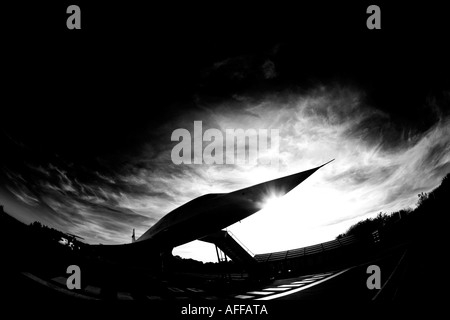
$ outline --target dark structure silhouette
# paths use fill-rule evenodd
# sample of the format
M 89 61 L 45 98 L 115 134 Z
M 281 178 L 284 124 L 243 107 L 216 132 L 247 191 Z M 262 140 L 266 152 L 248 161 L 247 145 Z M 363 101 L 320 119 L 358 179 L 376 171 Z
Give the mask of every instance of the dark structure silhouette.
M 186 203 L 167 214 L 133 243 L 122 245 L 105 245 L 93 246 L 96 255 L 100 255 L 106 259 L 118 263 L 125 264 L 129 261 L 152 268 L 156 271 L 160 270 L 170 262 L 166 261 L 172 258 L 172 248 L 196 240 L 200 240 L 213 243 L 234 257 L 235 261 L 243 263 L 250 268 L 257 262 L 242 248 L 238 248 L 239 244 L 221 230 L 255 213 L 261 209 L 265 199 L 269 196 L 274 194 L 281 196 L 286 194 L 327 163 L 318 167 L 298 173 L 265 182 L 229 193 L 213 194 L 206 194 Z

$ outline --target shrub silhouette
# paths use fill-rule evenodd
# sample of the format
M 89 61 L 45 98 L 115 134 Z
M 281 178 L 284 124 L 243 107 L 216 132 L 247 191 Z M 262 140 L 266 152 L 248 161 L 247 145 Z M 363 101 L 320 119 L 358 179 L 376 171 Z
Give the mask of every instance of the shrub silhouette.
M 440 229 L 448 220 L 448 197 L 450 194 L 450 174 L 447 174 L 443 179 L 440 185 L 429 193 L 421 192 L 418 196 L 417 206 L 414 210 L 409 209 L 405 209 L 389 214 L 380 212 L 375 218 L 370 218 L 360 221 L 353 225 L 344 233 L 339 235 L 337 239 L 351 235 L 360 236 L 367 235 L 379 229 L 389 227 L 393 225 L 401 219 L 407 219 L 413 228 L 422 228 L 421 233 L 432 233 L 434 229 Z

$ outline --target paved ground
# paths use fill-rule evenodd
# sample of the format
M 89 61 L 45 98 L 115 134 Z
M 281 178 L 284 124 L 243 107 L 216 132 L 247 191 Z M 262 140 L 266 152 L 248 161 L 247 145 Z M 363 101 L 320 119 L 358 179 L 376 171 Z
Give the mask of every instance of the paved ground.
M 28 272 L 22 272 L 20 283 L 32 288 L 45 287 L 47 291 L 53 291 L 53 294 L 61 294 L 71 298 L 94 300 L 173 300 L 208 300 L 233 299 L 249 301 L 259 300 L 263 301 L 278 300 L 326 301 L 333 302 L 349 301 L 358 302 L 371 302 L 379 290 L 369 290 L 366 285 L 366 281 L 369 276 L 366 270 L 370 264 L 377 264 L 382 269 L 382 283 L 386 283 L 392 272 L 398 264 L 404 251 L 396 251 L 373 261 L 360 265 L 338 270 L 331 270 L 327 272 L 306 275 L 284 279 L 276 280 L 265 285 L 257 285 L 242 290 L 238 289 L 226 296 L 219 296 L 212 293 L 199 286 L 192 285 L 186 286 L 169 283 L 164 283 L 155 291 L 129 292 L 125 290 L 117 290 L 113 288 L 102 288 L 90 283 L 83 283 L 82 290 L 68 290 L 66 286 L 66 276 L 62 275 L 47 279 Z
M 399 262 L 404 251 L 400 251 L 385 256 L 377 260 L 360 265 L 347 268 L 340 270 L 334 270 L 329 272 L 314 274 L 293 278 L 278 280 L 270 284 L 257 289 L 234 296 L 238 299 L 267 301 L 270 300 L 293 300 L 331 302 L 342 302 L 349 301 L 366 303 L 373 301 L 379 290 L 368 290 L 366 283 L 367 279 L 370 275 L 367 272 L 367 267 L 372 264 L 378 265 L 381 270 L 382 285 L 386 283 L 392 273 Z

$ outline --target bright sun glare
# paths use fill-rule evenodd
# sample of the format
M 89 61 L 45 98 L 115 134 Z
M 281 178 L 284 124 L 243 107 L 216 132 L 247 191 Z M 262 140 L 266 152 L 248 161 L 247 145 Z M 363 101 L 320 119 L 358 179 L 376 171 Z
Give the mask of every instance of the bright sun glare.
M 264 209 L 274 209 L 278 207 L 282 198 L 282 196 L 274 194 L 270 194 L 263 202 L 262 207 Z

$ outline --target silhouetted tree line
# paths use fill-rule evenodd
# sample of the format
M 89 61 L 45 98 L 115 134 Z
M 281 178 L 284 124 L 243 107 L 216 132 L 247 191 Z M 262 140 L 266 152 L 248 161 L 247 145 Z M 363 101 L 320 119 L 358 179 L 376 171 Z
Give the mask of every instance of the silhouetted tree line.
M 32 232 L 33 233 L 43 239 L 54 241 L 58 241 L 64 238 L 68 241 L 71 242 L 78 247 L 83 246 L 81 245 L 85 244 L 80 241 L 74 236 L 65 233 L 56 229 L 47 226 L 38 221 L 33 221 L 29 226 Z
M 183 267 L 183 271 L 200 271 L 198 270 L 205 271 L 217 271 L 222 268 L 227 269 L 232 268 L 234 271 L 235 267 L 235 263 L 229 259 L 227 262 L 215 263 L 217 262 L 204 262 L 189 258 L 183 258 L 177 255 L 178 256 L 174 256 L 174 260 L 173 260 L 172 264 L 177 267 Z
M 353 225 L 344 233 L 336 237 L 339 239 L 348 235 L 361 236 L 368 235 L 377 230 L 391 226 L 403 219 L 409 219 L 414 216 L 414 218 L 426 218 L 422 215 L 429 211 L 430 214 L 436 214 L 440 207 L 443 207 L 446 195 L 450 195 L 450 174 L 447 174 L 443 179 L 440 186 L 428 193 L 421 192 L 418 196 L 417 205 L 415 209 L 405 209 L 389 214 L 380 212 L 376 217 L 367 219 L 360 221 Z
M 62 237 L 67 238 L 66 234 L 58 230 L 47 226 L 38 221 L 35 221 L 30 224 L 30 227 L 33 231 L 38 232 L 43 236 L 44 236 L 53 240 L 60 240 L 61 238 Z

